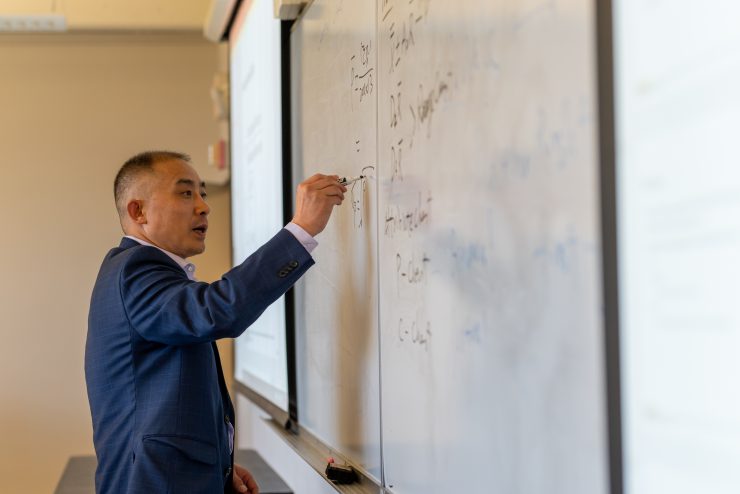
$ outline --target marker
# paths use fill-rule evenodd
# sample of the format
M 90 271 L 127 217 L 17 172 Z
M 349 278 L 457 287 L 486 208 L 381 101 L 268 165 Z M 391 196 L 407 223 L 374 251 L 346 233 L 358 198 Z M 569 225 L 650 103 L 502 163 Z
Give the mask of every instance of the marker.
M 359 176 L 354 178 L 350 178 L 344 177 L 339 179 L 338 181 L 340 185 L 346 186 L 365 178 L 364 174 Z

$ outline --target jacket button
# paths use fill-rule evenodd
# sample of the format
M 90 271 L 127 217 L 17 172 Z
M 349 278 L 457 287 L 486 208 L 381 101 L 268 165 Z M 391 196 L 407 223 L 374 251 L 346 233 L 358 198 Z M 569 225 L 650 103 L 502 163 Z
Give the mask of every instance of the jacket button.
M 228 477 L 232 472 L 232 468 L 230 467 L 228 467 L 225 471 L 224 473 L 225 477 Z
M 294 260 L 290 262 L 289 265 L 292 268 L 297 268 L 299 265 L 300 264 L 296 261 Z
M 230 419 L 228 415 L 227 414 L 224 418 L 226 424 L 229 424 L 230 423 Z
M 284 278 L 288 275 L 288 271 L 284 269 L 283 269 L 277 273 L 280 278 Z

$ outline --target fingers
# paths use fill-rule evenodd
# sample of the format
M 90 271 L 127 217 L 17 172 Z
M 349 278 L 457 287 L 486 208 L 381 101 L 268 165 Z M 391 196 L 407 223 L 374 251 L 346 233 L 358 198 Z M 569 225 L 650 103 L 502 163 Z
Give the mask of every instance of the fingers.
M 303 189 L 304 193 L 319 192 L 328 196 L 338 196 L 344 199 L 344 193 L 348 190 L 345 186 L 339 183 L 338 182 L 338 175 L 329 175 L 315 174 L 304 181 L 299 185 L 299 189 Z
M 330 182 L 337 183 L 339 179 L 339 175 L 326 175 L 318 173 L 313 175 L 307 179 L 302 182 L 306 184 L 310 185 L 314 184 L 318 182 Z
M 238 493 L 248 493 L 249 489 L 248 487 L 241 478 L 240 478 L 234 473 L 232 481 L 234 490 Z
M 251 477 L 248 477 L 250 478 L 246 481 L 246 485 L 249 490 L 247 491 L 251 494 L 259 494 L 259 488 L 255 480 Z
M 344 189 L 344 186 L 338 182 L 338 177 L 334 176 L 327 176 L 316 181 L 311 184 L 315 186 L 320 189 L 321 188 L 336 186 Z
M 335 183 L 324 186 L 316 189 L 319 192 L 328 196 L 339 196 L 343 197 L 347 189 L 342 185 Z
M 310 185 L 318 189 L 320 189 L 333 186 L 337 186 L 343 190 L 343 192 L 347 190 L 345 186 L 339 183 L 339 175 L 331 175 L 315 174 L 303 181 L 303 184 Z
M 328 196 L 326 197 L 338 198 L 339 200 L 339 205 L 344 199 L 344 192 L 340 190 L 326 190 L 324 193 Z M 333 199 L 332 202 L 333 204 Z
M 334 189 L 338 190 L 342 192 L 346 192 L 347 188 L 343 185 L 338 182 L 338 176 L 334 175 L 330 176 L 324 176 L 310 183 L 311 188 L 318 190 L 330 189 Z
M 331 175 L 315 174 L 299 184 L 296 194 L 296 203 L 295 213 L 292 221 L 303 228 L 310 235 L 315 236 L 325 228 L 334 207 L 343 204 L 347 187 L 339 183 L 337 175 Z
M 336 195 L 344 196 L 344 194 L 347 190 L 345 186 L 338 184 L 329 185 L 324 187 L 319 190 L 327 195 L 333 196 Z
M 237 493 L 252 494 L 259 494 L 259 489 L 255 481 L 252 477 L 241 479 L 234 475 L 233 482 L 233 486 Z
M 233 485 L 236 491 L 240 493 L 255 494 L 259 494 L 259 488 L 251 473 L 246 469 L 234 463 L 233 478 Z

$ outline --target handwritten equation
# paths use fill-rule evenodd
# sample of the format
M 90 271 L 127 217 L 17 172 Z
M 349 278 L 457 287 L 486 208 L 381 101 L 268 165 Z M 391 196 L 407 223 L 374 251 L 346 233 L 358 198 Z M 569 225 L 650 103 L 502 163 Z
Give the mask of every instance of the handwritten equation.
M 410 207 L 405 207 L 401 204 L 393 203 L 388 204 L 385 211 L 385 227 L 384 232 L 386 236 L 392 237 L 401 232 L 411 233 L 427 223 L 430 217 L 430 210 L 429 206 L 432 201 L 431 195 L 428 192 L 424 200 L 419 192 L 417 203 Z
M 353 225 L 355 229 L 362 229 L 364 224 L 364 218 L 367 212 L 366 206 L 369 201 L 367 196 L 369 192 L 368 189 L 368 179 L 374 179 L 375 166 L 371 165 L 362 168 L 360 175 L 365 177 L 359 181 L 353 183 L 350 187 L 350 198 L 353 214 Z
M 418 54 L 417 45 L 417 31 L 422 29 L 429 12 L 431 0 L 413 0 L 409 1 L 383 0 L 382 9 L 382 23 L 384 27 L 385 40 L 389 48 L 388 71 L 392 90 L 388 92 L 386 104 L 389 109 L 387 123 L 392 135 L 396 136 L 389 148 L 392 174 L 391 181 L 404 181 L 404 157 L 414 146 L 415 139 L 420 131 L 424 130 L 426 139 L 431 139 L 431 125 L 433 117 L 441 102 L 449 93 L 452 87 L 453 71 L 436 71 L 432 73 L 433 78 L 425 76 L 417 83 L 411 84 L 404 77 L 404 69 L 415 70 L 411 62 L 417 62 L 414 58 Z
M 414 319 L 410 320 L 399 318 L 399 322 L 397 328 L 397 336 L 400 343 L 409 343 L 417 345 L 426 351 L 428 351 L 432 336 L 431 323 L 428 321 L 420 323 L 419 321 Z
M 375 101 L 373 97 L 375 90 L 375 58 L 372 40 L 361 40 L 355 47 L 349 58 L 349 64 L 350 82 L 349 86 L 350 105 L 352 110 L 358 109 L 362 111 L 356 122 L 364 122 L 363 116 L 375 109 Z M 349 188 L 353 227 L 361 230 L 369 217 L 370 194 L 368 180 L 375 178 L 375 164 L 361 167 L 359 173 L 353 172 L 353 176 L 357 175 L 365 177 L 361 180 L 353 183 Z M 352 148 L 357 159 L 362 159 L 362 138 L 353 139 Z M 371 150 L 375 151 L 373 142 Z M 361 124 L 360 131 L 365 127 Z
M 372 41 L 361 41 L 359 51 L 351 55 L 350 60 L 350 88 L 352 95 L 351 101 L 354 109 L 354 102 L 361 103 L 368 100 L 368 97 L 372 95 L 375 88 L 373 58 Z
M 397 296 L 406 301 L 403 308 L 398 308 L 397 342 L 402 345 L 428 352 L 432 348 L 433 334 L 425 295 L 433 260 L 427 253 L 424 239 L 433 217 L 433 193 L 420 177 L 419 165 L 421 142 L 432 140 L 434 117 L 453 93 L 453 73 L 449 70 L 441 70 L 420 61 L 424 54 L 421 50 L 432 0 L 382 0 L 380 17 L 381 72 L 388 81 L 378 98 L 381 135 L 387 136 L 380 142 L 380 155 L 384 165 L 383 176 L 398 193 L 387 195 L 380 220 L 387 245 L 395 257 L 395 276 L 398 289 Z

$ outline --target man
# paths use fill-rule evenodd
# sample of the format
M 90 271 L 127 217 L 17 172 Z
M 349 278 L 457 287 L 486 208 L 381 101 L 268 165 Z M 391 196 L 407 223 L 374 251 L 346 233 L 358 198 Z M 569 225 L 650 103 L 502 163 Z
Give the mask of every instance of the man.
M 204 252 L 209 210 L 204 186 L 185 154 L 166 152 L 144 152 L 124 163 L 115 180 L 114 195 L 125 239 L 104 258 L 92 295 L 85 358 L 85 369 L 97 457 L 96 490 L 100 494 L 126 493 L 157 494 L 210 494 L 222 492 L 259 492 L 250 472 L 233 463 L 234 410 L 224 381 L 215 340 L 240 335 L 266 308 L 292 286 L 313 263 L 309 250 L 317 245 L 313 237 L 324 229 L 334 206 L 342 203 L 346 189 L 333 176 L 315 175 L 298 186 L 294 220 L 246 260 L 212 284 L 197 282 L 188 257 Z

